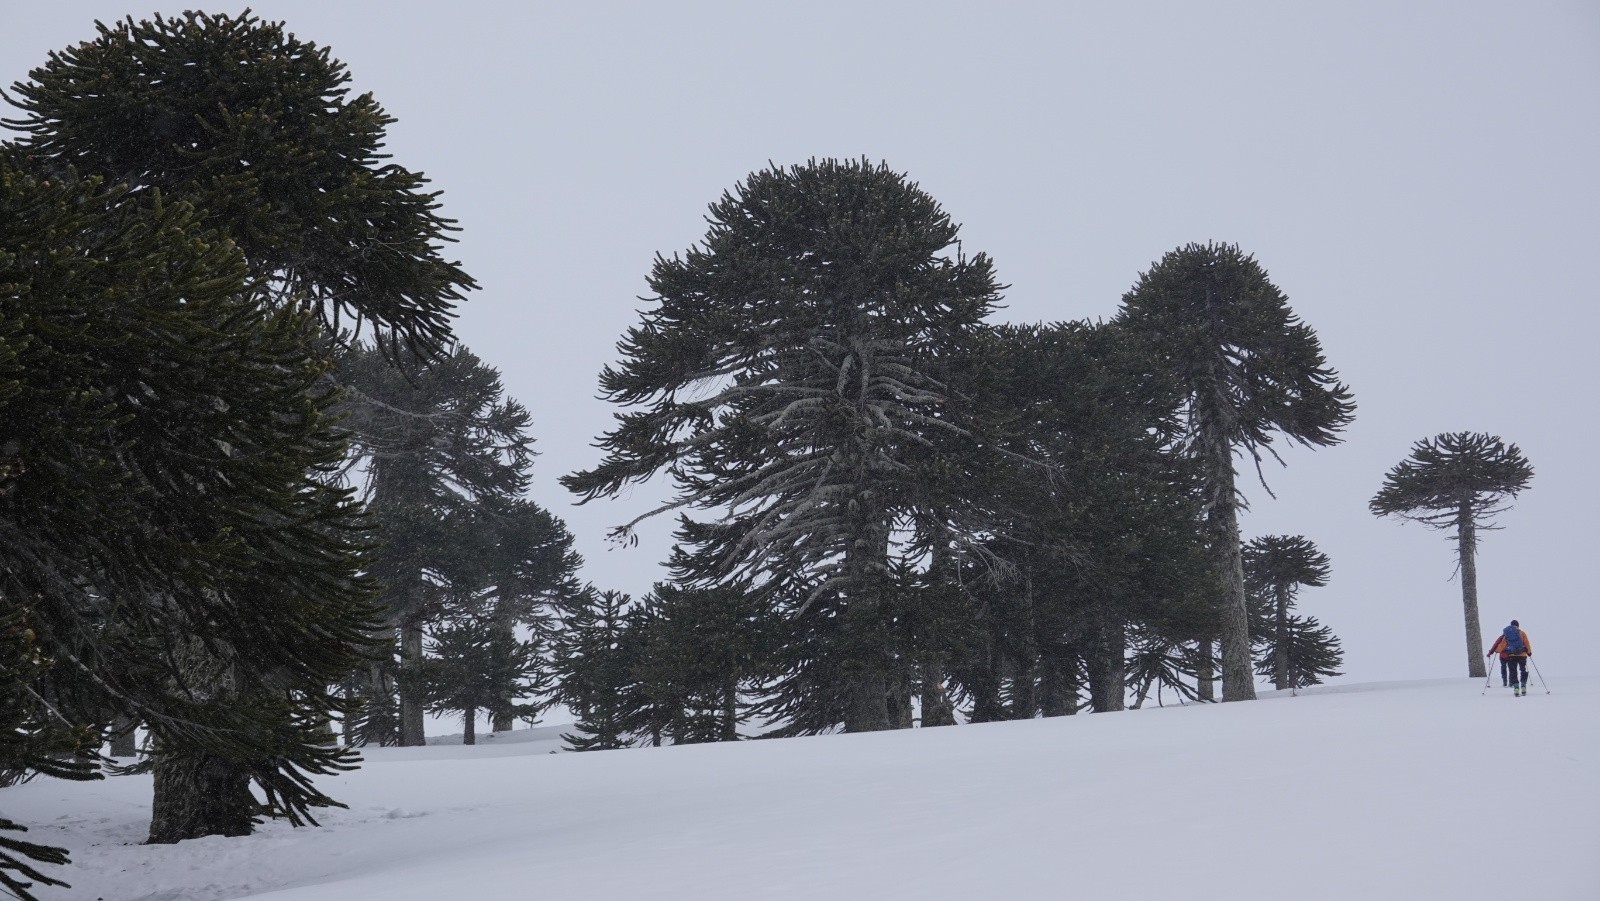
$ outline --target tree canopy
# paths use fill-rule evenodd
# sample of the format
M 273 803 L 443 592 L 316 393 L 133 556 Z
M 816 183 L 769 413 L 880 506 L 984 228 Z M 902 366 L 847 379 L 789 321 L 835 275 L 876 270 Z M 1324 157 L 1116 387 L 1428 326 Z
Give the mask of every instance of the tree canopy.
M 645 517 L 671 509 L 711 510 L 717 521 L 684 536 L 721 581 L 735 580 L 796 599 L 795 609 L 848 624 L 831 651 L 850 674 L 843 717 L 849 729 L 886 728 L 885 674 L 890 655 L 885 606 L 895 530 L 924 499 L 912 461 L 933 445 L 932 436 L 963 431 L 936 376 L 939 362 L 961 344 L 996 302 L 998 289 L 987 256 L 966 257 L 955 249 L 957 227 L 937 203 L 902 174 L 866 161 L 823 161 L 755 172 L 711 207 L 705 241 L 679 257 L 658 257 L 649 280 L 655 304 L 619 345 L 625 360 L 601 373 L 602 394 L 614 403 L 642 409 L 619 414 L 619 425 L 599 440 L 607 455 L 595 469 L 566 476 L 563 483 L 589 501 L 666 470 L 679 484 L 676 499 Z
M 1258 465 L 1278 435 L 1310 447 L 1334 444 L 1355 413 L 1351 393 L 1325 361 L 1317 335 L 1291 311 L 1286 297 L 1257 261 L 1233 244 L 1189 244 L 1170 252 L 1144 273 L 1124 297 L 1117 321 L 1146 342 L 1152 366 L 1171 374 L 1181 387 L 1187 421 L 1187 446 L 1201 464 L 1218 586 L 1219 630 L 1223 648 L 1224 700 L 1254 699 L 1247 611 L 1240 557 L 1237 512 L 1241 501 L 1236 485 L 1235 448 L 1244 450 Z
M 438 193 L 427 191 L 427 179 L 390 161 L 383 150 L 386 127 L 395 122 L 369 93 L 350 97 L 350 73 L 328 50 L 250 14 L 189 13 L 97 25 L 97 37 L 51 55 L 10 91 L 22 116 L 4 123 L 23 132 L 22 147 L 57 172 L 72 170 L 193 204 L 203 225 L 232 239 L 247 262 L 251 280 L 269 287 L 274 304 L 314 311 L 334 333 L 345 319 L 373 327 L 383 345 L 433 352 L 449 342 L 452 309 L 476 283 L 458 266 L 440 255 L 455 225 L 439 215 Z

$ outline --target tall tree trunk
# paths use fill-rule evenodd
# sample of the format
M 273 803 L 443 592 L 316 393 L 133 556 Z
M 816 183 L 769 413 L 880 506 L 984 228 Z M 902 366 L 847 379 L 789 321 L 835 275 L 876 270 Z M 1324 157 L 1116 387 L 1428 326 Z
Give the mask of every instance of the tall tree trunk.
M 1211 702 L 1215 700 L 1214 691 L 1215 670 L 1214 665 L 1213 641 L 1210 635 L 1197 640 L 1196 675 L 1197 681 L 1196 692 L 1198 701 Z
M 507 693 L 501 700 L 501 705 L 490 713 L 492 733 L 510 732 L 514 726 L 514 717 L 510 709 L 516 700 Z M 497 612 L 495 628 L 514 641 L 515 623 L 508 617 Z
M 911 701 L 913 693 L 911 673 L 903 665 L 897 668 L 893 676 L 888 679 L 888 696 L 886 700 L 889 715 L 890 729 L 908 729 L 913 727 L 914 713 Z
M 404 746 L 425 746 L 424 702 L 418 695 L 418 677 L 423 658 L 423 629 L 420 622 L 411 620 L 400 624 L 401 656 L 400 665 L 402 677 L 400 681 L 400 728 L 399 745 Z
M 1001 695 L 999 656 L 993 636 L 985 637 L 983 658 L 971 677 L 968 687 L 973 697 L 974 706 L 970 719 L 973 723 L 1000 721 L 1007 717 Z
M 1275 587 L 1276 601 L 1274 665 L 1273 685 L 1279 691 L 1290 687 L 1288 635 L 1288 616 L 1289 594 L 1287 585 L 1279 585 Z
M 887 684 L 882 672 L 859 664 L 853 671 L 846 675 L 847 697 L 844 727 L 848 733 L 882 731 L 890 728 L 887 704 Z
M 467 708 L 464 712 L 463 745 L 476 745 L 476 708 Z
M 118 714 L 113 721 L 109 752 L 110 756 L 117 758 L 129 758 L 137 755 L 136 736 L 137 721 L 125 715 Z
M 1256 699 L 1247 607 L 1243 581 L 1243 568 L 1237 516 L 1238 499 L 1236 494 L 1232 449 L 1222 435 L 1209 435 L 1203 441 L 1209 455 L 1207 474 L 1212 500 L 1208 523 L 1220 603 L 1219 634 L 1222 650 L 1222 698 L 1224 702 Z
M 1476 545 L 1475 524 L 1471 501 L 1462 501 L 1459 507 L 1458 516 L 1458 544 L 1459 564 L 1463 598 L 1469 676 L 1474 679 L 1487 678 L 1485 658 L 1479 652 L 1483 645 L 1479 610 L 1475 558 Z
M 1126 667 L 1125 628 L 1120 621 L 1105 623 L 1096 627 L 1090 635 L 1089 676 L 1091 706 L 1095 712 L 1112 712 L 1124 710 L 1125 705 L 1126 683 Z
M 1066 715 L 1073 712 L 1073 704 L 1068 703 L 1064 677 L 1059 653 L 1052 649 L 1047 649 L 1041 653 L 1039 687 L 1039 704 L 1042 717 L 1052 717 Z
M 854 518 L 854 534 L 861 537 L 846 554 L 850 578 L 842 625 L 846 632 L 846 645 L 850 650 L 842 668 L 845 685 L 844 729 L 850 733 L 886 730 L 890 728 L 888 666 L 891 658 L 883 609 L 887 591 L 888 531 L 876 518 L 863 514 Z M 858 485 L 857 496 L 865 494 Z
M 148 843 L 165 844 L 213 835 L 242 836 L 252 833 L 255 802 L 249 788 L 250 778 L 248 768 L 202 748 L 170 745 L 158 747 L 153 766 L 154 774 L 152 812 Z M 231 662 L 197 639 L 182 639 L 175 646 L 172 654 L 184 682 L 180 689 L 195 699 L 214 704 L 237 704 L 240 692 Z

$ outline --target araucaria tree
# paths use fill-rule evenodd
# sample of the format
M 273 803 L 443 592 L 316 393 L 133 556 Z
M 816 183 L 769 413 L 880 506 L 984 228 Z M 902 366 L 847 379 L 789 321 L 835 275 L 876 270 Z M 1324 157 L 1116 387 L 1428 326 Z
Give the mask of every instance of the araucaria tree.
M 711 207 L 705 241 L 678 257 L 658 257 L 649 280 L 655 304 L 621 342 L 622 362 L 601 374 L 603 395 L 632 409 L 600 440 L 608 455 L 598 467 L 566 477 L 565 484 L 588 501 L 666 470 L 680 485 L 675 500 L 634 520 L 672 509 L 708 510 L 716 520 L 688 538 L 716 563 L 704 586 L 740 580 L 785 602 L 796 628 L 827 637 L 810 661 L 830 672 L 838 718 L 850 732 L 890 728 L 889 674 L 895 657 L 890 610 L 893 564 L 905 555 L 902 530 L 926 500 L 912 458 L 926 460 L 933 435 L 960 434 L 964 426 L 936 376 L 939 363 L 964 341 L 997 301 L 998 287 L 986 256 L 964 257 L 956 247 L 957 227 L 935 200 L 901 174 L 863 160 L 826 160 L 756 172 Z
M 85 376 L 90 393 L 70 396 L 61 382 L 62 406 L 82 408 L 102 392 L 128 405 L 129 424 L 169 443 L 127 436 L 142 454 L 172 453 L 143 463 L 142 478 L 219 453 L 218 473 L 155 479 L 150 486 L 159 516 L 150 522 L 98 522 L 76 537 L 84 548 L 136 533 L 167 541 L 184 531 L 221 544 L 215 577 L 179 555 L 154 583 L 94 594 L 95 602 L 150 617 L 143 627 L 175 647 L 95 716 L 140 716 L 159 733 L 152 841 L 248 832 L 255 807 L 247 785 L 252 777 L 268 797 L 267 809 L 300 817 L 308 803 L 329 800 L 308 787 L 305 772 L 327 771 L 326 761 L 294 769 L 295 762 L 333 754 L 320 745 L 327 717 L 339 704 L 327 694 L 327 665 L 354 666 L 360 631 L 371 630 L 365 580 L 355 577 L 367 525 L 347 493 L 333 489 L 344 443 L 331 418 L 327 346 L 350 323 L 398 356 L 404 347 L 429 356 L 450 342 L 449 317 L 472 280 L 439 253 L 452 228 L 423 177 L 389 161 L 381 149 L 389 118 L 370 95 L 350 97 L 348 71 L 325 50 L 251 16 L 190 14 L 100 25 L 97 37 L 55 54 L 8 93 L 22 116 L 5 123 L 24 134 L 13 146 L 42 189 L 76 180 L 104 185 L 117 212 L 145 210 L 147 235 L 175 235 L 194 245 L 181 252 L 212 257 L 179 281 L 153 253 L 139 273 L 152 302 L 177 304 L 159 314 L 172 346 L 135 347 L 89 310 L 93 302 L 136 316 L 134 289 L 65 279 L 47 287 L 80 311 L 61 335 L 95 341 L 115 376 Z M 212 483 L 240 491 L 269 484 L 286 493 L 276 511 L 244 510 L 244 529 L 226 522 L 227 505 Z M 214 433 L 159 432 L 154 385 L 143 366 L 175 384 L 164 404 L 196 395 L 187 408 L 170 410 L 178 423 L 216 428 Z M 91 680 L 115 676 L 128 659 L 91 645 Z M 109 232 L 100 228 L 60 239 L 85 242 L 84 260 L 126 262 L 99 249 Z M 253 539 L 251 529 L 276 521 L 298 544 Z M 229 436 L 259 410 L 259 445 Z M 188 520 L 172 498 L 184 492 L 208 498 Z M 40 444 L 23 451 L 31 482 L 43 473 Z M 230 362 L 218 349 L 237 341 L 238 372 L 207 372 Z M 207 718 L 223 722 L 204 734 L 172 725 Z M 21 264 L 67 261 L 66 251 L 51 250 Z M 73 631 L 88 644 L 109 642 L 112 632 Z M 87 482 L 67 480 L 70 493 L 50 499 L 58 510 Z M 96 590 L 115 568 L 108 566 L 79 584 Z M 266 476 L 229 474 L 245 464 L 273 468 Z M 66 521 L 49 507 L 25 522 Z M 248 711 L 259 730 L 225 722 Z M 83 459 L 70 445 L 50 459 Z M 252 409 L 230 399 L 248 387 Z M 167 687 L 164 698 L 140 701 L 158 685 Z M 254 580 L 247 592 L 217 585 Z M 213 599 L 234 605 L 228 610 L 206 609 Z M 199 340 L 176 328 L 204 327 Z
M 335 707 L 326 685 L 356 663 L 373 614 L 361 568 L 367 525 L 348 493 L 330 486 L 344 448 L 331 418 L 322 362 L 305 352 L 313 325 L 299 312 L 266 310 L 247 286 L 245 264 L 235 247 L 201 227 L 192 208 L 27 164 L 25 154 L 0 148 L 0 417 L 0 467 L 0 617 L 20 608 L 45 669 L 34 676 L 29 696 L 50 699 L 51 714 L 84 727 L 98 746 L 99 726 L 118 714 L 144 721 L 159 742 L 152 841 L 248 832 L 261 812 L 308 820 L 310 807 L 331 803 L 307 777 L 348 767 L 353 755 L 323 747 L 318 733 Z
M 1493 529 L 1493 516 L 1510 508 L 1510 500 L 1529 487 L 1534 469 L 1515 443 L 1508 445 L 1499 437 L 1481 433 L 1453 432 L 1418 441 L 1409 456 L 1389 471 L 1381 488 L 1368 505 L 1375 516 L 1395 515 L 1441 530 L 1454 529 L 1462 589 L 1469 677 L 1486 677 L 1484 658 L 1480 656 L 1481 638 L 1475 561 L 1478 531 Z
M 24 118 L 6 122 L 26 134 L 23 145 L 37 159 L 131 187 L 194 203 L 205 226 L 227 237 L 243 252 L 253 283 L 270 288 L 273 304 L 313 311 L 334 332 L 344 323 L 371 326 L 386 347 L 432 352 L 449 342 L 452 309 L 475 284 L 467 274 L 439 254 L 455 225 L 438 214 L 438 193 L 427 189 L 427 178 L 392 162 L 382 150 L 386 127 L 394 121 L 369 93 L 350 97 L 350 72 L 323 47 L 295 38 L 282 25 L 251 16 L 188 12 L 180 17 L 98 24 L 98 37 L 57 53 L 11 90 Z
M 1300 586 L 1319 587 L 1326 584 L 1331 570 L 1330 560 L 1309 540 L 1301 536 L 1270 535 L 1253 539 L 1243 547 L 1242 558 L 1247 587 L 1259 600 L 1269 621 L 1266 642 L 1270 650 L 1270 674 L 1275 689 L 1296 687 L 1290 676 L 1291 640 L 1291 612 Z
M 1235 453 L 1243 450 L 1259 467 L 1263 452 L 1276 455 L 1271 446 L 1276 435 L 1307 446 L 1331 446 L 1355 413 L 1350 393 L 1324 359 L 1317 335 L 1291 311 L 1286 298 L 1255 259 L 1232 244 L 1190 244 L 1169 253 L 1144 274 L 1124 297 L 1118 321 L 1145 340 L 1152 364 L 1172 374 L 1182 387 L 1187 423 L 1186 448 L 1198 459 L 1205 488 L 1205 518 L 1218 582 L 1219 630 L 1223 653 L 1223 701 L 1247 700 L 1255 698 L 1238 522 L 1242 498 L 1236 487 Z

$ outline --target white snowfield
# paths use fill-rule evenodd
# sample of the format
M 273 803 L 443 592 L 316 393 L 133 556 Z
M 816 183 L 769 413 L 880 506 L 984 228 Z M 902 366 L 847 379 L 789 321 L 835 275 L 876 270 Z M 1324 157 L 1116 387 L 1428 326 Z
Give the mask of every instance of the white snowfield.
M 610 752 L 552 754 L 561 728 L 540 727 L 473 748 L 451 745 L 371 751 L 364 769 L 323 784 L 351 809 L 327 811 L 322 829 L 269 824 L 251 837 L 145 847 L 150 780 L 137 776 L 80 785 L 46 780 L 0 791 L 0 811 L 35 827 L 28 838 L 71 847 L 70 890 L 46 890 L 44 898 L 134 901 L 252 898 L 310 901 L 560 898 L 619 899 L 1441 899 L 1512 897 L 1534 901 L 1600 898 L 1600 679 L 1565 677 L 1516 699 L 1496 679 L 1487 696 L 1469 679 L 1337 686 L 1245 704 L 1210 705 L 926 730 Z

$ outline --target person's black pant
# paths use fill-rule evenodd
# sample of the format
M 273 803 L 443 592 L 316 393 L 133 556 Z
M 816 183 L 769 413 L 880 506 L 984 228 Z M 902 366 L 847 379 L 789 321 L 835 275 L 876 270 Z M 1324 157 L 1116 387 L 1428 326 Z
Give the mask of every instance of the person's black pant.
M 1514 687 L 1519 686 L 1525 688 L 1528 680 L 1526 658 L 1521 656 L 1514 656 L 1507 658 L 1502 658 L 1502 664 L 1509 670 L 1510 685 Z
M 1502 685 L 1507 686 L 1510 684 L 1509 679 L 1509 659 L 1503 656 L 1500 659 L 1500 667 L 1502 678 Z

